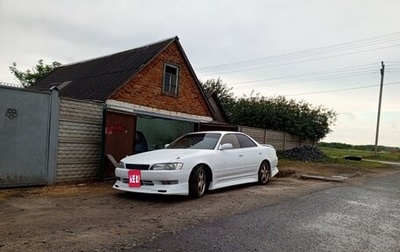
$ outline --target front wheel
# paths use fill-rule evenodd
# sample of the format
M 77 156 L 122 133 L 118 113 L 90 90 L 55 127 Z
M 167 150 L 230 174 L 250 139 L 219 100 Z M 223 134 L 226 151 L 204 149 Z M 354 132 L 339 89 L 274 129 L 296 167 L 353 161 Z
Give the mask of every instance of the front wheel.
M 203 166 L 199 166 L 195 167 L 189 179 L 189 195 L 194 198 L 199 198 L 203 196 L 206 190 L 207 180 L 207 175 L 205 170 Z
M 263 185 L 267 184 L 270 178 L 270 166 L 268 162 L 267 161 L 263 161 L 260 166 L 258 174 L 258 183 L 262 185 Z

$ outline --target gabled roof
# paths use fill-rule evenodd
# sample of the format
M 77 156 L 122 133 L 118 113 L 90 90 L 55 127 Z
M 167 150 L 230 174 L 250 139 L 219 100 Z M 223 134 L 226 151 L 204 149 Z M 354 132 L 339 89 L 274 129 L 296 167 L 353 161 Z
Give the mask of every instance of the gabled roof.
M 229 119 L 217 96 L 215 92 L 210 92 L 212 93 L 207 93 L 207 98 L 212 109 L 213 117 L 216 122 L 229 123 Z
M 177 42 L 186 60 L 187 59 L 179 42 L 179 37 L 174 37 L 165 40 L 137 48 L 106 56 L 62 66 L 56 68 L 48 75 L 41 79 L 34 85 L 30 88 L 38 90 L 48 90 L 54 86 L 58 87 L 60 96 L 73 98 L 75 99 L 104 101 L 149 63 L 161 52 L 174 42 Z

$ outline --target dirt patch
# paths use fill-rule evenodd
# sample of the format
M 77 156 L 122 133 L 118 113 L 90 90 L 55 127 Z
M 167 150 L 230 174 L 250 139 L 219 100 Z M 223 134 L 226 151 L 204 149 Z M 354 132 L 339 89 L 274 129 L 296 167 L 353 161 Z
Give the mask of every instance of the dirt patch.
M 273 204 L 329 187 L 339 186 L 350 183 L 361 183 L 372 176 L 384 176 L 394 171 L 390 169 L 378 169 L 345 167 L 340 165 L 304 163 L 301 167 L 297 163 L 292 165 L 288 164 L 281 168 L 281 176 L 273 178 L 267 186 L 261 186 L 253 184 L 233 187 L 208 193 L 203 198 L 194 200 L 185 197 L 152 195 L 125 193 L 112 189 L 112 181 L 97 183 L 73 184 L 64 184 L 53 186 L 0 190 L 0 211 L 2 219 L 0 223 L 0 251 L 115 251 L 133 248 L 142 243 L 156 238 L 165 233 L 175 232 L 198 225 L 208 223 L 223 216 L 236 215 L 269 204 Z M 330 175 L 356 171 L 362 172 L 363 175 L 340 183 L 297 179 L 302 172 Z

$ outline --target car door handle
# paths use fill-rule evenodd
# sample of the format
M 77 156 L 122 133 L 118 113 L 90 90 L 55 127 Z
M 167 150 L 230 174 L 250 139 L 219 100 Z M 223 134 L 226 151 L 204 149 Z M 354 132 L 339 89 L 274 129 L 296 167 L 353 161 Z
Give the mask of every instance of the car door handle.
M 243 157 L 242 153 L 241 155 L 240 153 L 239 157 Z

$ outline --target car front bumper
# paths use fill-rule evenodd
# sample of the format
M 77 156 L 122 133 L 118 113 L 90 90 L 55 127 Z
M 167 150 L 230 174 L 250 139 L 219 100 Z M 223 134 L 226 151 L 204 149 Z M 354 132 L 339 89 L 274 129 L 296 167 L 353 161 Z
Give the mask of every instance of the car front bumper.
M 190 174 L 184 170 L 166 171 L 168 170 L 156 171 L 148 171 L 150 170 L 141 171 L 141 187 L 129 187 L 128 178 L 128 173 L 129 169 L 120 168 L 116 168 L 115 173 L 117 180 L 113 186 L 113 188 L 118 190 L 130 192 L 145 193 L 153 194 L 176 195 L 189 195 L 188 179 Z

